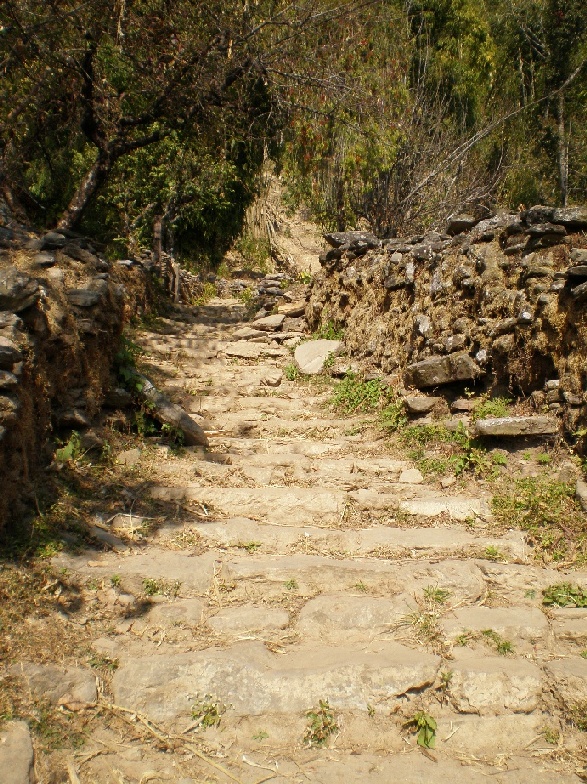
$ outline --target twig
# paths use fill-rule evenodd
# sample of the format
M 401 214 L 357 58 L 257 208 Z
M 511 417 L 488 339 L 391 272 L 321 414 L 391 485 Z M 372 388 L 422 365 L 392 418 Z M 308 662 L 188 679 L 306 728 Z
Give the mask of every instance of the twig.
M 171 740 L 178 740 L 197 757 L 220 772 L 227 777 L 238 784 L 244 784 L 240 779 L 235 776 L 223 766 L 213 761 L 194 746 L 186 741 L 184 737 L 176 735 L 167 735 L 156 728 L 148 717 L 137 711 L 110 703 L 105 702 L 101 702 L 100 706 L 112 712 L 121 714 L 121 717 L 129 723 L 134 723 L 132 717 L 141 722 L 149 732 L 157 738 L 164 745 L 169 746 Z M 267 781 L 269 778 L 265 778 L 261 781 Z M 129 718 L 124 714 L 129 714 Z

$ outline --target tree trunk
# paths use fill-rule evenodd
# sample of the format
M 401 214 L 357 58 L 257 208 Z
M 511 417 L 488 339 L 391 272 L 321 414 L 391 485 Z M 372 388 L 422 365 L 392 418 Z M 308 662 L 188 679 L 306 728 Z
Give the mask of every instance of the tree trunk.
M 567 207 L 568 195 L 568 172 L 569 166 L 568 145 L 568 141 L 565 124 L 565 101 L 564 90 L 561 90 L 558 97 L 558 157 L 559 179 L 561 195 L 561 200 L 563 207 Z
M 57 224 L 57 229 L 72 229 L 79 221 L 90 200 L 107 176 L 111 168 L 111 163 L 108 157 L 100 153 L 95 162 L 83 178 L 68 206 L 61 216 Z

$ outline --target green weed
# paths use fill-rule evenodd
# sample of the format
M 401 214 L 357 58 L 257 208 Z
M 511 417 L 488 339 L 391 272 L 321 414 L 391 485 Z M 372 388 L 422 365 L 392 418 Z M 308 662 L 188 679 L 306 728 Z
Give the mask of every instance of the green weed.
M 228 708 L 218 701 L 210 694 L 206 694 L 202 701 L 192 706 L 191 716 L 196 723 L 196 727 L 206 729 L 212 727 L 217 727 L 221 722 L 221 718 Z
M 298 585 L 297 581 L 294 579 L 289 579 L 291 580 L 286 581 L 284 585 L 287 590 L 297 590 L 299 586 Z
M 557 607 L 573 607 L 582 608 L 587 607 L 587 589 L 568 583 L 562 583 L 548 586 L 542 591 L 543 597 L 542 605 Z
M 513 646 L 511 642 L 502 637 L 492 629 L 487 629 L 482 631 L 482 635 L 485 640 L 493 645 L 494 645 L 496 652 L 500 655 L 506 655 L 513 652 Z
M 491 398 L 487 395 L 483 395 L 475 405 L 472 412 L 472 416 L 473 420 L 497 417 L 496 418 L 508 416 L 509 412 L 509 406 L 512 402 L 510 398 L 500 397 Z
M 66 463 L 72 460 L 74 461 L 81 456 L 81 439 L 80 435 L 77 431 L 73 431 L 68 441 L 60 448 L 56 449 L 55 456 L 56 460 L 60 463 Z
M 171 597 L 176 597 L 179 593 L 181 586 L 181 581 L 176 580 L 171 581 L 159 579 L 145 578 L 142 584 L 145 595 L 152 596 L 161 595 Z
M 199 306 L 205 305 L 212 299 L 216 297 L 217 293 L 216 286 L 210 282 L 206 282 L 203 286 L 202 290 L 198 296 L 194 301 L 194 305 Z
M 286 377 L 289 381 L 297 381 L 300 377 L 301 373 L 296 365 L 290 362 L 284 369 L 284 373 Z
M 318 328 L 312 335 L 312 339 L 341 340 L 344 338 L 344 329 L 336 326 L 333 320 L 329 320 L 321 324 Z
M 330 736 L 339 730 L 333 711 L 330 709 L 328 700 L 319 700 L 319 706 L 306 712 L 306 716 L 309 721 L 308 725 L 304 734 L 304 741 L 310 746 L 315 746 L 320 747 L 326 744 Z
M 418 745 L 428 749 L 435 749 L 436 739 L 437 722 L 432 716 L 423 711 L 417 711 L 414 715 L 405 722 L 403 727 L 412 727 L 417 734 L 417 741 Z
M 392 394 L 390 389 L 378 379 L 363 381 L 353 373 L 347 373 L 345 377 L 336 385 L 330 403 L 334 409 L 348 415 L 360 412 L 369 412 L 374 411 L 392 400 Z M 389 412 L 390 420 L 393 415 Z

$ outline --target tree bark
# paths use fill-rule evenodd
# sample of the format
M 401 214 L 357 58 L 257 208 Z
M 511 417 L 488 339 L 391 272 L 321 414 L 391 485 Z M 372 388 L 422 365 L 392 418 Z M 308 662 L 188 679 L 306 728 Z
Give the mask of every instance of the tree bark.
M 561 200 L 563 207 L 567 207 L 568 195 L 568 170 L 569 168 L 568 141 L 565 123 L 565 93 L 562 89 L 558 96 L 558 157 L 559 179 L 561 195 Z
M 97 159 L 85 175 L 78 187 L 68 206 L 60 218 L 57 224 L 57 229 L 72 229 L 79 221 L 92 196 L 93 196 L 98 188 L 106 179 L 111 169 L 111 163 L 107 157 L 99 154 Z

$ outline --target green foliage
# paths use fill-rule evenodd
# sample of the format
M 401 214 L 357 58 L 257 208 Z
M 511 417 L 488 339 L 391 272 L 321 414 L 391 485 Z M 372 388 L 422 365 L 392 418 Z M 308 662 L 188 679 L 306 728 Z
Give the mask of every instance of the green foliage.
M 79 433 L 74 430 L 66 444 L 56 450 L 55 455 L 56 460 L 61 463 L 65 463 L 71 460 L 75 460 L 81 455 L 81 438 Z
M 570 583 L 561 583 L 549 586 L 542 591 L 543 595 L 542 605 L 556 607 L 575 607 L 582 608 L 587 607 L 587 589 L 581 587 Z
M 391 398 L 391 390 L 384 383 L 377 379 L 366 381 L 361 380 L 353 373 L 347 373 L 343 379 L 336 385 L 330 403 L 334 409 L 348 415 L 360 412 L 369 412 L 374 411 Z
M 179 593 L 181 586 L 181 581 L 175 580 L 171 581 L 169 580 L 149 578 L 145 578 L 142 583 L 143 589 L 146 596 L 159 596 L 176 597 Z
M 499 397 L 491 398 L 483 395 L 473 408 L 472 415 L 473 420 L 497 417 L 504 417 L 508 415 L 509 411 L 508 406 L 512 403 L 511 399 L 503 397 Z
M 213 727 L 217 727 L 221 724 L 222 715 L 227 711 L 227 706 L 221 703 L 211 695 L 206 694 L 202 700 L 192 706 L 191 716 L 195 723 L 197 728 L 207 729 Z
M 344 340 L 344 329 L 336 326 L 336 325 L 332 320 L 328 320 L 321 324 L 317 330 L 313 333 L 312 338 L 316 340 L 318 339 L 333 340 Z
M 301 374 L 297 366 L 293 363 L 290 363 L 284 367 L 284 373 L 286 377 L 289 381 L 296 381 L 300 378 Z
M 511 642 L 505 639 L 492 629 L 487 629 L 482 631 L 483 638 L 494 646 L 496 651 L 500 655 L 506 655 L 513 652 L 513 647 Z
M 268 273 L 270 269 L 271 249 L 268 237 L 256 237 L 247 233 L 245 233 L 238 238 L 234 248 L 238 250 L 245 260 L 245 269 L 258 271 L 264 274 Z
M 418 711 L 404 723 L 404 727 L 412 727 L 417 734 L 417 744 L 427 749 L 434 749 L 436 744 L 436 738 L 437 722 L 433 717 L 424 711 Z
M 206 304 L 217 295 L 216 287 L 213 283 L 207 282 L 203 286 L 202 291 L 194 301 L 194 305 L 201 306 Z
M 304 741 L 307 745 L 319 747 L 326 745 L 329 737 L 338 731 L 339 727 L 336 722 L 334 713 L 330 708 L 328 700 L 319 700 L 319 706 L 307 711 L 306 716 L 308 720 L 308 725 L 304 734 Z
M 511 493 L 497 494 L 492 500 L 492 509 L 497 521 L 512 526 L 517 526 L 525 530 L 535 530 L 542 527 L 563 522 L 574 514 L 579 514 L 580 510 L 578 503 L 574 497 L 574 488 L 571 484 L 545 478 L 530 477 L 514 480 Z

